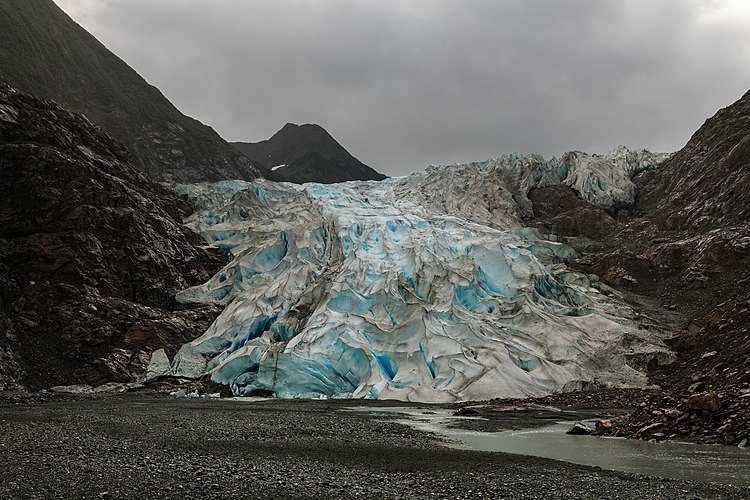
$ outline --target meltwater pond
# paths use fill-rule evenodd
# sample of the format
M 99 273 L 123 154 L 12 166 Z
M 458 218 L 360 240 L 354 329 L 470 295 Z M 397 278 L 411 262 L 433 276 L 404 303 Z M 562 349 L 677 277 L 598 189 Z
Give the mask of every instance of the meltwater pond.
M 393 413 L 405 416 L 399 422 L 419 430 L 435 433 L 449 440 L 448 446 L 481 451 L 502 452 L 548 458 L 584 465 L 596 466 L 607 469 L 677 479 L 704 481 L 738 485 L 750 485 L 750 450 L 718 445 L 703 445 L 681 442 L 654 443 L 630 439 L 567 435 L 566 431 L 573 425 L 574 421 L 564 421 L 565 415 L 561 412 L 560 421 L 553 424 L 534 428 L 496 432 L 479 432 L 450 427 L 457 422 L 468 418 L 453 416 L 452 410 L 405 408 L 371 408 L 356 408 L 369 413 Z

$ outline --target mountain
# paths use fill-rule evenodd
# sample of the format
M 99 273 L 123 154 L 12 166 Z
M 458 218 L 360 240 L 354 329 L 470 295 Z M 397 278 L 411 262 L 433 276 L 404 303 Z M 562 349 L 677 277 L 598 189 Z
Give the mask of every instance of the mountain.
M 750 91 L 734 103 L 719 111 L 712 117 L 694 134 L 686 145 L 658 171 L 644 179 L 640 195 L 640 205 L 653 209 L 667 228 L 674 229 L 708 230 L 732 225 L 750 220 L 750 197 L 746 188 L 750 182 Z
M 298 183 L 313 182 L 328 184 L 353 180 L 381 180 L 387 178 L 355 158 L 343 147 L 321 126 L 313 124 L 297 125 L 289 123 L 267 140 L 256 143 L 234 142 L 233 146 L 244 155 L 272 171 L 279 179 Z
M 53 99 L 72 110 L 85 114 L 89 119 L 126 145 L 133 155 L 133 164 L 157 180 L 181 182 L 215 181 L 223 179 L 253 179 L 261 174 L 248 158 L 239 154 L 212 129 L 196 120 L 184 115 L 171 104 L 158 89 L 150 85 L 130 67 L 71 19 L 50 0 L 0 0 L 0 76 L 19 89 L 36 96 Z
M 525 196 L 536 187 L 555 185 L 578 191 L 582 199 L 609 209 L 631 203 L 636 192 L 630 176 L 655 167 L 667 156 L 621 148 L 606 156 L 594 156 L 575 151 L 549 161 L 537 155 L 508 155 L 488 162 L 431 168 L 403 177 L 374 182 L 293 185 L 265 180 L 180 186 L 178 190 L 193 199 L 197 209 L 187 224 L 228 253 L 233 260 L 205 283 L 176 294 L 181 303 L 225 306 L 224 311 L 201 337 L 183 346 L 164 372 L 183 377 L 199 377 L 209 372 L 213 381 L 228 385 L 235 394 L 289 397 L 359 397 L 431 402 L 530 396 L 600 386 L 646 386 L 646 367 L 664 364 L 673 358 L 662 341 L 669 331 L 653 326 L 609 287 L 564 265 L 577 254 L 552 235 L 543 235 L 523 226 L 531 203 Z
M 135 169 L 124 146 L 91 124 L 85 117 L 68 111 L 52 101 L 37 99 L 3 84 L 0 88 L 0 281 L 0 389 L 22 385 L 33 390 L 61 384 L 131 381 L 141 376 L 153 350 L 161 348 L 174 352 L 178 346 L 207 328 L 217 312 L 214 308 L 186 308 L 175 303 L 174 292 L 206 280 L 225 260 L 220 251 L 203 248 L 199 239 L 181 224 L 181 218 L 191 211 L 185 201 Z
M 750 436 L 740 430 L 750 425 L 750 267 L 750 192 L 745 188 L 750 179 L 750 91 L 733 104 L 720 110 L 697 130 L 685 146 L 657 167 L 633 176 L 634 196 L 631 204 L 622 204 L 615 210 L 595 206 L 565 186 L 538 187 L 529 191 L 533 216 L 525 221 L 540 232 L 551 233 L 580 252 L 580 256 L 566 261 L 571 268 L 594 275 L 620 293 L 652 328 L 661 325 L 673 332 L 669 344 L 677 356 L 673 364 L 651 367 L 650 380 L 669 391 L 663 396 L 652 396 L 634 414 L 610 425 L 605 433 L 646 438 L 651 435 L 640 431 L 653 424 L 664 437 L 696 437 L 708 442 L 747 446 Z
M 636 193 L 632 205 L 618 216 L 600 215 L 596 219 L 577 217 L 575 226 L 568 224 L 563 233 L 578 239 L 588 227 L 598 227 L 602 233 L 595 244 L 589 244 L 584 255 L 571 264 L 578 269 L 597 274 L 615 286 L 658 302 L 663 310 L 643 312 L 657 316 L 670 312 L 675 323 L 675 337 L 671 344 L 679 356 L 675 364 L 656 371 L 654 380 L 664 386 L 679 390 L 702 388 L 738 397 L 739 390 L 750 385 L 750 367 L 746 362 L 750 354 L 750 236 L 750 193 L 745 187 L 750 181 L 750 95 L 749 91 L 732 105 L 720 110 L 696 131 L 685 146 L 657 168 L 642 173 L 634 178 Z M 537 197 L 558 208 L 543 220 L 536 218 L 551 231 L 560 231 L 562 221 L 574 219 L 573 212 L 565 210 L 554 194 L 540 190 Z
M 750 280 L 750 191 L 746 188 L 750 183 L 750 90 L 733 104 L 720 110 L 700 127 L 685 146 L 658 171 L 651 173 L 641 181 L 638 203 L 646 209 L 653 209 L 655 222 L 665 229 L 681 236 L 653 245 L 650 253 L 662 265 L 675 268 L 685 286 L 676 293 L 694 296 L 689 322 L 675 342 L 680 357 L 670 371 L 661 374 L 668 383 L 684 388 L 691 386 L 697 377 L 705 388 L 730 392 L 750 385 Z M 711 351 L 716 355 L 704 358 Z

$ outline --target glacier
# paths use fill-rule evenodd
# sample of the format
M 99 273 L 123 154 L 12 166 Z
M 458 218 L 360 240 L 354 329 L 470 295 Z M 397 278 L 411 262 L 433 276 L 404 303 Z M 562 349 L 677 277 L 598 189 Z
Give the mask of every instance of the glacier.
M 170 364 L 157 352 L 158 372 L 184 377 L 210 376 L 213 381 L 229 385 L 233 394 L 312 398 L 327 397 L 377 398 L 432 402 L 536 396 L 594 386 L 645 386 L 645 363 L 655 359 L 663 363 L 671 357 L 659 330 L 641 328 L 633 310 L 613 292 L 591 284 L 597 278 L 569 270 L 563 262 L 576 253 L 553 237 L 523 226 L 522 219 L 532 214 L 527 194 L 532 188 L 567 184 L 586 200 L 611 210 L 632 202 L 635 191 L 632 176 L 656 166 L 668 156 L 621 147 L 602 157 L 574 151 L 548 161 L 537 155 L 509 155 L 479 163 L 430 167 L 405 177 L 327 185 L 275 183 L 264 179 L 172 186 L 193 201 L 198 210 L 185 222 L 232 260 L 206 283 L 178 293 L 180 303 L 219 304 L 225 309 L 204 334 L 181 348 Z

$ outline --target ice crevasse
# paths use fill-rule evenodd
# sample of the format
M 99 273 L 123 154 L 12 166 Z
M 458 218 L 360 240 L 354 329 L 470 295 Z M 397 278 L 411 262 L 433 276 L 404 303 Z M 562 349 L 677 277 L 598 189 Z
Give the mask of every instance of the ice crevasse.
M 587 276 L 570 270 L 562 262 L 574 253 L 568 246 L 545 239 L 519 222 L 530 206 L 525 194 L 534 187 L 566 183 L 591 202 L 606 206 L 628 202 L 631 175 L 657 164 L 661 156 L 620 148 L 605 158 L 570 152 L 560 160 L 514 154 L 481 163 L 431 167 L 406 177 L 328 185 L 229 181 L 212 184 L 179 185 L 174 188 L 192 198 L 199 210 L 186 222 L 229 255 L 231 261 L 207 283 L 181 292 L 176 298 L 183 303 L 213 303 L 226 308 L 203 335 L 182 347 L 171 363 L 169 374 L 194 378 L 206 374 L 238 395 L 272 394 L 281 397 L 359 397 L 438 402 L 489 398 L 537 396 L 591 385 L 640 386 L 646 383 L 644 360 L 670 357 L 658 332 L 639 328 L 633 311 L 614 294 L 603 295 Z

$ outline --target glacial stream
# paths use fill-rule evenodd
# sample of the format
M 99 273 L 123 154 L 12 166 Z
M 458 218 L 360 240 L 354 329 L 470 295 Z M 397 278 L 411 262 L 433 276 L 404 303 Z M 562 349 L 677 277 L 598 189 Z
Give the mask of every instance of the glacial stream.
M 429 410 L 414 408 L 369 408 L 356 408 L 356 410 L 376 414 L 380 413 L 401 414 L 404 418 L 396 421 L 418 430 L 434 433 L 448 440 L 448 446 L 461 449 L 509 453 L 547 458 L 612 470 L 676 479 L 703 481 L 739 485 L 750 485 L 750 450 L 718 445 L 701 445 L 683 442 L 669 442 L 655 443 L 629 439 L 569 435 L 565 433 L 575 421 L 564 421 L 565 415 L 561 413 L 559 422 L 542 427 L 496 432 L 470 431 L 450 426 L 468 417 L 455 417 L 452 410 Z

